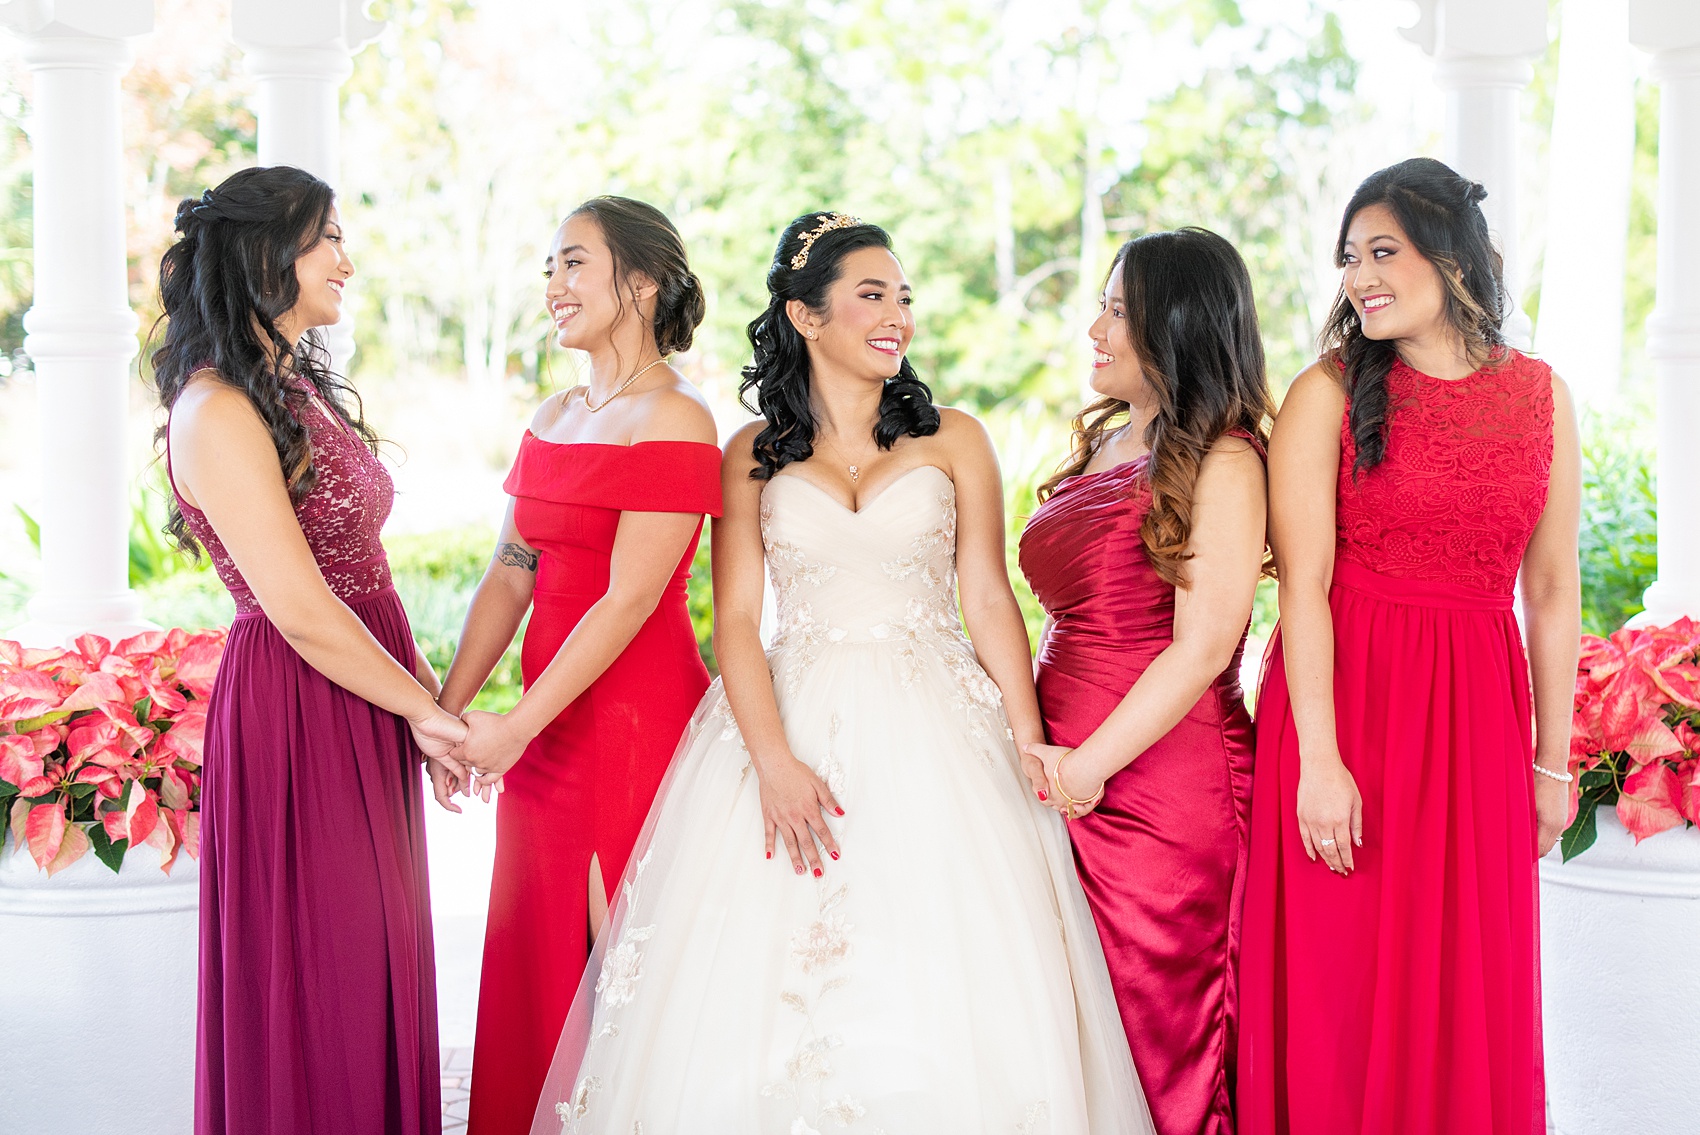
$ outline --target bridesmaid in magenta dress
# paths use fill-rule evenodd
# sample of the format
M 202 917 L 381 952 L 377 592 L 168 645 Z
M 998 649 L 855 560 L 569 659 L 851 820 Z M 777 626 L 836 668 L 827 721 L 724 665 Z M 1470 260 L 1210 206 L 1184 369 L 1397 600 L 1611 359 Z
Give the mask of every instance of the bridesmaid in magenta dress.
M 1247 626 L 1264 558 L 1265 483 L 1262 456 L 1271 406 L 1250 278 L 1230 243 L 1200 228 L 1146 235 L 1123 245 L 1105 288 L 1103 312 L 1090 331 L 1096 351 L 1092 387 L 1102 396 L 1076 418 L 1076 450 L 1050 483 L 1020 542 L 1020 564 L 1049 617 L 1038 660 L 1037 688 L 1050 745 L 1027 747 L 1045 766 L 1051 800 L 1067 815 L 1082 884 L 1093 909 L 1132 1053 L 1159 1135 L 1226 1135 L 1233 1132 L 1237 1009 L 1235 977 L 1251 790 L 1252 728 L 1237 677 Z
M 170 529 L 184 547 L 205 550 L 235 601 L 236 614 L 210 704 L 203 764 L 199 1003 L 195 1120 L 198 1135 L 436 1135 L 441 1111 L 433 954 L 423 827 L 421 749 L 442 758 L 467 730 L 433 701 L 437 682 L 413 642 L 378 536 L 394 494 L 348 386 L 330 372 L 315 329 L 338 321 L 342 284 L 352 272 L 329 186 L 299 169 L 246 169 L 177 211 L 178 240 L 161 263 L 161 298 L 168 329 L 153 361 L 161 401 L 168 411 L 167 454 L 175 498 Z
M 1246 1135 L 1537 1135 L 1545 1131 L 1536 865 L 1567 821 L 1566 761 L 1579 632 L 1579 445 L 1568 393 L 1547 365 L 1507 347 L 1500 330 L 1505 296 L 1477 185 L 1431 159 L 1411 159 L 1370 176 L 1348 204 L 1336 249 L 1343 284 L 1323 336 L 1324 357 L 1293 381 L 1271 444 L 1271 538 L 1279 570 L 1282 621 L 1262 684 L 1242 977 L 1241 1126 Z M 1528 656 L 1512 609 L 1520 573 Z

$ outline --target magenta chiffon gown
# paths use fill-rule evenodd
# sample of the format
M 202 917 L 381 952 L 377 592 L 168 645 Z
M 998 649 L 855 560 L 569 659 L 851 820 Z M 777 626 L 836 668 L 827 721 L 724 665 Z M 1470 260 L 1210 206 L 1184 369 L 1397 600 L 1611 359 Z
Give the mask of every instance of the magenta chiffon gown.
M 1398 361 L 1389 376 L 1389 430 L 1385 461 L 1366 472 L 1353 472 L 1356 450 L 1344 415 L 1337 492 L 1337 550 L 1329 599 L 1334 631 L 1334 698 L 1339 752 L 1363 798 L 1363 846 L 1354 850 L 1355 872 L 1342 878 L 1304 854 L 1294 808 L 1301 761 L 1278 632 L 1258 701 L 1257 758 L 1242 975 L 1240 1115 L 1242 1135 L 1539 1135 L 1545 1131 L 1538 956 L 1538 901 L 1531 692 L 1523 645 L 1512 608 L 1514 584 L 1527 543 L 1546 503 L 1553 447 L 1551 370 L 1513 351 L 1504 362 L 1453 382 L 1432 378 Z
M 203 764 L 198 1037 L 195 1100 L 195 1135 L 436 1135 L 441 1129 L 438 1037 L 423 820 L 421 757 L 405 720 L 350 693 L 307 665 L 264 614 L 204 515 L 178 499 L 186 520 L 232 595 L 237 611 L 211 700 Z M 314 394 L 298 413 L 309 430 L 319 480 L 295 511 L 324 579 L 388 651 L 411 672 L 416 650 L 378 535 L 394 499 L 391 478 L 375 457 Z
M 1244 631 L 1232 661 L 1182 721 L 1106 784 L 1104 799 L 1093 813 L 1068 823 L 1078 871 L 1097 924 L 1130 1047 L 1158 1135 L 1230 1135 L 1233 1131 L 1236 1011 L 1235 967 L 1246 854 L 1252 768 L 1252 728 L 1238 680 Z M 1020 540 L 1020 566 L 1054 623 L 1041 646 L 1037 674 L 1039 703 L 1051 744 L 1076 747 L 1101 725 L 1149 665 L 1172 641 L 1175 589 L 1158 575 L 1145 554 L 1139 530 L 1152 502 L 1145 456 L 1100 472 L 1067 478 L 1032 517 Z

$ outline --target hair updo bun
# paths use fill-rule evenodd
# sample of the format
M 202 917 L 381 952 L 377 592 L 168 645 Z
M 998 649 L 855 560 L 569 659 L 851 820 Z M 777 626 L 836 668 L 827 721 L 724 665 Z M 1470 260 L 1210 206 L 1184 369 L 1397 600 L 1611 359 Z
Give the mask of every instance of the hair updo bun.
M 810 373 L 806 342 L 786 314 L 786 303 L 795 299 L 817 313 L 825 309 L 828 290 L 840 277 L 845 256 L 866 246 L 892 249 L 890 235 L 878 226 L 833 213 L 811 212 L 792 221 L 781 235 L 766 280 L 771 302 L 765 311 L 747 326 L 754 360 L 741 370 L 740 399 L 749 410 L 763 414 L 768 423 L 756 436 L 752 453 L 758 463 L 750 476 L 766 481 L 789 463 L 810 458 L 817 427 L 810 402 Z M 905 356 L 895 376 L 885 382 L 873 438 L 881 449 L 889 450 L 900 436 L 928 436 L 937 432 L 941 418 L 929 391 Z
M 706 316 L 706 301 L 699 278 L 690 270 L 683 240 L 673 223 L 658 209 L 640 200 L 604 194 L 581 203 L 568 217 L 586 215 L 597 221 L 613 259 L 616 296 L 623 306 L 626 282 L 639 273 L 657 285 L 652 327 L 657 349 L 664 355 L 687 351 L 693 343 L 694 333 Z

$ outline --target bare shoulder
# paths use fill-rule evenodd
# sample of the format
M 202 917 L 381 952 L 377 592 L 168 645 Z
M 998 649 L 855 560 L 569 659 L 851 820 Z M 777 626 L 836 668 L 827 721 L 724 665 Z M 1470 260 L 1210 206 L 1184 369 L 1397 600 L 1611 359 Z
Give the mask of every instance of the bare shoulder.
M 713 445 L 718 443 L 718 430 L 712 413 L 706 401 L 696 387 L 681 377 L 676 381 L 643 394 L 642 416 L 633 435 L 633 442 L 656 441 L 672 441 L 695 442 Z
M 1574 415 L 1574 401 L 1572 393 L 1568 384 L 1556 371 L 1552 371 L 1550 375 L 1553 402 L 1555 410 L 1568 414 Z
M 746 475 L 751 470 L 758 466 L 754 456 L 754 444 L 756 438 L 766 424 L 765 419 L 756 419 L 741 427 L 728 438 L 723 447 L 723 469 Z
M 1284 412 L 1295 400 L 1304 405 L 1331 405 L 1343 410 L 1345 403 L 1345 388 L 1339 371 L 1330 361 L 1318 359 L 1298 374 L 1290 384 L 1280 407 Z
M 216 434 L 241 436 L 248 433 L 256 433 L 266 437 L 269 446 L 269 431 L 247 395 L 221 378 L 214 370 L 206 369 L 192 375 L 173 405 L 171 416 L 171 438 L 192 442 L 198 436 Z
M 995 456 L 991 436 L 982 422 L 972 414 L 954 407 L 940 406 L 940 427 L 934 438 L 951 454 L 969 458 L 976 457 Z
M 577 385 L 566 390 L 551 394 L 540 403 L 534 414 L 529 426 L 530 432 L 535 436 L 539 436 L 553 425 L 566 410 L 573 398 L 580 396 L 585 389 L 584 385 Z

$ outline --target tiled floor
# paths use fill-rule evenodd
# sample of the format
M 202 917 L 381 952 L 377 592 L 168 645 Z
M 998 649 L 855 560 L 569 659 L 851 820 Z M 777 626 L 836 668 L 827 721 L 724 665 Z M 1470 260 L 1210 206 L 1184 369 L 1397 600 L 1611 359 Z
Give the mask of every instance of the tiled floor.
M 468 1118 L 472 1055 L 471 1047 L 443 1048 L 441 1076 L 443 1107 L 443 1135 L 464 1135 Z

